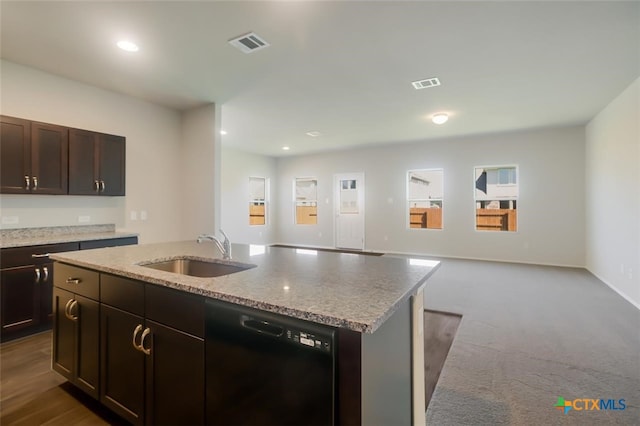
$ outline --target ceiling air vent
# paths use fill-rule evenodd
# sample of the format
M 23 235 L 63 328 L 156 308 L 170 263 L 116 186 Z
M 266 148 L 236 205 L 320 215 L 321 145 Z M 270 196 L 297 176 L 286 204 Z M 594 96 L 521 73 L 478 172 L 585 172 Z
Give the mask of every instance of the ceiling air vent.
M 239 49 L 244 53 L 251 53 L 269 46 L 267 42 L 255 33 L 252 32 L 247 34 L 237 37 L 233 39 L 229 40 L 229 44 Z
M 438 86 L 441 84 L 438 78 L 436 77 L 432 77 L 434 78 L 429 78 L 424 80 L 416 81 L 412 82 L 413 87 L 417 90 L 422 89 Z

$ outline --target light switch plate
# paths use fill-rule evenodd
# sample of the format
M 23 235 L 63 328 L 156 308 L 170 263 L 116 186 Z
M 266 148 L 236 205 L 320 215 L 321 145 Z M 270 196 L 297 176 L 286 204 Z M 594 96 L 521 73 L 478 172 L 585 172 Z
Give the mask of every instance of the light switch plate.
M 79 216 L 78 217 L 78 223 L 89 223 L 91 219 L 91 217 L 87 215 L 81 215 Z

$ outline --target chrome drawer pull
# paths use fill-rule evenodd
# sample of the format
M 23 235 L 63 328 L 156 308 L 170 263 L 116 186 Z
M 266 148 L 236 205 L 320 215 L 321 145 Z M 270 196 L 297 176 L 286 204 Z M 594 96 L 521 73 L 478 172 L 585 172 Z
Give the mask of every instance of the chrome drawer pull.
M 98 180 L 94 180 L 94 184 L 95 192 L 99 192 L 100 188 L 99 182 Z
M 25 180 L 25 189 L 28 190 L 30 189 L 30 180 L 29 176 L 24 175 L 26 176 L 24 176 Z
M 35 282 L 36 284 L 40 282 L 41 275 L 40 270 L 41 269 L 37 268 L 35 270 Z
M 104 192 L 106 188 L 106 186 L 104 180 L 100 180 L 100 192 Z
M 47 268 L 46 266 L 42 268 L 43 270 L 44 275 L 43 278 L 43 282 L 47 282 L 49 277 L 49 275 L 48 266 Z
M 78 318 L 74 318 L 71 314 L 71 307 L 76 301 L 73 299 L 69 299 L 65 306 L 65 308 L 64 313 L 67 318 L 72 321 L 76 321 L 74 320 Z
M 35 176 L 33 176 L 33 189 L 34 191 L 38 189 L 38 178 Z
M 49 258 L 50 254 L 51 253 L 47 253 L 43 254 L 32 254 L 31 257 L 35 259 L 44 258 Z
M 67 284 L 78 284 L 82 282 L 83 281 L 79 278 L 70 278 L 72 277 L 66 279 L 66 281 Z

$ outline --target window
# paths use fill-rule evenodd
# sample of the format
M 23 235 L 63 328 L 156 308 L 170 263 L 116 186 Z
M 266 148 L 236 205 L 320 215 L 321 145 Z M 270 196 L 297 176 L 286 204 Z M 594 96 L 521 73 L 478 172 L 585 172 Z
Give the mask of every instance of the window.
M 296 218 L 296 224 L 300 224 L 313 225 L 317 224 L 317 178 L 296 178 L 294 184 L 294 198 Z
M 407 193 L 409 228 L 430 229 L 442 229 L 443 187 L 443 169 L 428 169 L 426 170 L 417 170 L 409 171 L 407 175 Z
M 496 166 L 494 167 L 475 167 L 475 174 L 476 230 L 489 231 L 508 231 L 515 232 L 517 228 L 517 209 L 519 190 L 517 166 Z
M 262 177 L 249 177 L 249 225 L 265 225 L 266 223 L 267 184 L 267 179 Z

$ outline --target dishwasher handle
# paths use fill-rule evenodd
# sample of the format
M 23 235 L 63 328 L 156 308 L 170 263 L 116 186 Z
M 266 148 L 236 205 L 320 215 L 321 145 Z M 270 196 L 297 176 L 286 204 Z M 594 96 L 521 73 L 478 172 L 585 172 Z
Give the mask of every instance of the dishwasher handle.
M 258 319 L 245 315 L 241 315 L 240 320 L 242 327 L 252 330 L 256 332 L 274 337 L 281 337 L 284 333 L 285 329 L 281 326 L 274 324 L 268 322 L 263 320 Z

